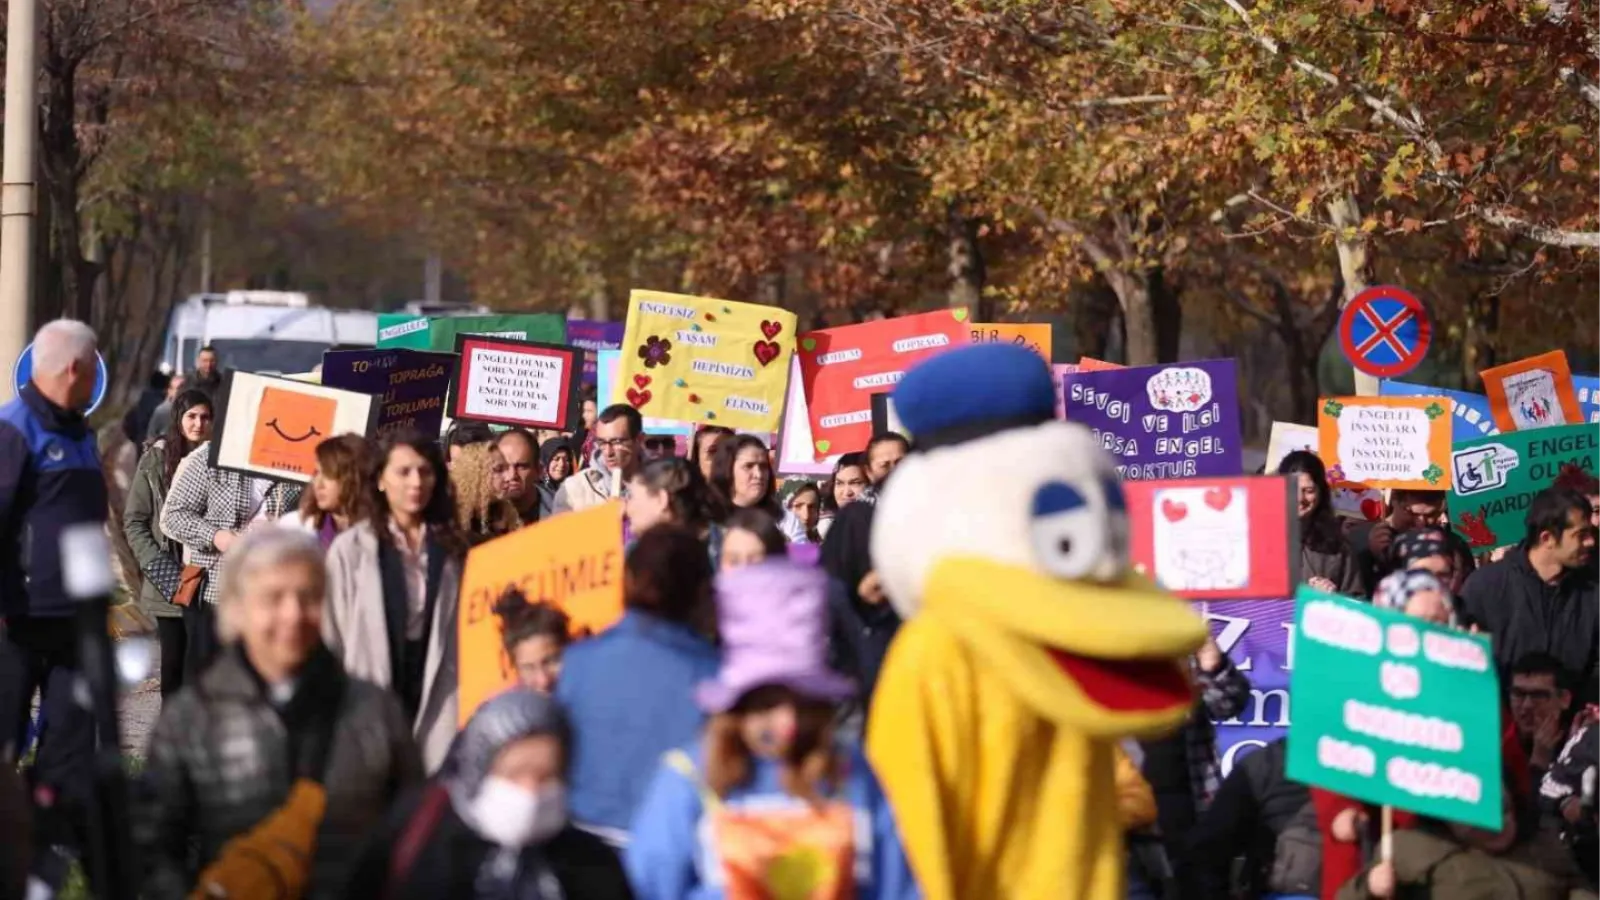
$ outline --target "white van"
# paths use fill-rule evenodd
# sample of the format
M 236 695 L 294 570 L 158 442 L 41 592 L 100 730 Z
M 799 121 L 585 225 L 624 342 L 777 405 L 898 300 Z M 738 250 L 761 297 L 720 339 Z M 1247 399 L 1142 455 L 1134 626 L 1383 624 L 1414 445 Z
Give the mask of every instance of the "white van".
M 190 371 L 199 348 L 209 345 L 215 348 L 224 369 L 274 374 L 307 372 L 320 364 L 323 352 L 336 347 L 372 347 L 377 339 L 377 313 L 360 310 L 337 310 L 313 305 L 305 293 L 268 291 L 231 291 L 224 294 L 193 294 L 172 311 L 163 352 L 163 362 L 175 371 Z

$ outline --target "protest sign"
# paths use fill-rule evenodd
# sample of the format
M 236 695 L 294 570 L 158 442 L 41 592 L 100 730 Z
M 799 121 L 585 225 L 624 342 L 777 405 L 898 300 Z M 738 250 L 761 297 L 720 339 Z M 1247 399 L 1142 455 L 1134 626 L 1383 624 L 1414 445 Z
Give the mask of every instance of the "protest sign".
M 458 334 L 456 348 L 460 358 L 449 407 L 452 419 L 566 431 L 575 428 L 581 413 L 581 350 L 566 346 Z
M 1205 618 L 1220 649 L 1249 680 L 1249 697 L 1243 709 L 1232 718 L 1215 721 L 1216 745 L 1224 777 L 1242 757 L 1286 735 L 1291 721 L 1291 700 L 1289 682 L 1293 666 L 1292 644 L 1295 606 L 1293 599 L 1196 602 L 1197 611 Z
M 891 391 L 908 369 L 929 356 L 969 341 L 966 309 L 950 309 L 808 332 L 800 336 L 800 361 L 804 393 L 808 407 L 814 460 L 822 460 L 833 454 L 864 450 L 872 434 L 870 394 Z
M 242 372 L 228 372 L 224 375 L 219 395 L 226 398 L 214 427 L 214 439 L 210 442 L 209 459 L 210 466 L 247 475 L 302 483 L 309 482 L 317 468 L 315 449 L 327 437 L 348 433 L 370 437 L 375 431 L 379 404 L 376 396 L 289 379 Z
M 1291 685 L 1296 710 L 1288 738 L 1287 774 L 1290 779 L 1364 801 L 1497 831 L 1502 827 L 1501 706 L 1497 676 L 1488 639 L 1424 621 L 1398 611 L 1304 587 L 1298 590 Z
M 625 402 L 617 394 L 616 377 L 621 365 L 621 350 L 602 350 L 596 352 L 596 383 L 597 413 L 614 404 Z M 687 440 L 692 434 L 695 425 L 649 416 L 643 416 L 644 433 L 655 435 L 667 435 Z
M 321 383 L 327 386 L 377 395 L 379 407 L 375 434 L 380 436 L 398 429 L 415 429 L 430 437 L 440 435 L 445 403 L 456 362 L 454 354 L 438 354 L 400 349 L 375 350 L 326 351 L 323 356 Z
M 1444 397 L 1452 401 L 1451 409 L 1453 414 L 1452 435 L 1453 443 L 1501 433 L 1491 411 L 1488 398 L 1484 395 L 1384 379 L 1379 383 L 1379 396 L 1421 396 Z
M 1292 489 L 1289 479 L 1277 476 L 1236 476 L 1158 481 L 1125 481 L 1123 486 L 1128 512 L 1130 557 L 1136 569 L 1175 594 L 1190 599 L 1282 598 L 1291 594 L 1299 579 L 1300 562 L 1299 521 L 1296 514 L 1297 484 Z
M 1455 444 L 1451 459 L 1453 477 L 1449 509 L 1458 531 L 1476 548 L 1487 549 L 1518 543 L 1525 535 L 1525 513 L 1534 496 L 1545 489 L 1570 465 L 1596 475 L 1600 436 L 1591 424 L 1577 424 L 1507 433 Z
M 1076 364 L 1053 364 L 1052 369 L 1056 398 L 1055 411 L 1055 417 L 1061 420 L 1065 415 L 1065 409 L 1064 376 L 1070 374 L 1082 371 L 1081 367 Z
M 1120 370 L 1126 368 L 1125 366 L 1085 356 L 1081 356 L 1077 364 L 1080 370 L 1088 372 Z
M 577 319 L 568 319 L 566 344 L 585 350 L 583 381 L 585 385 L 597 384 L 597 363 L 599 350 L 619 350 L 624 336 L 625 324 L 620 322 L 606 322 Z
M 1367 521 L 1376 521 L 1382 517 L 1384 500 L 1381 490 L 1359 483 L 1346 481 L 1330 482 L 1330 506 L 1337 515 Z M 1284 457 L 1294 451 L 1309 451 L 1320 456 L 1320 441 L 1318 428 L 1293 423 L 1273 422 L 1264 468 L 1265 473 L 1272 474 L 1276 472 Z
M 560 345 L 566 343 L 567 328 L 565 316 L 553 313 L 430 317 L 387 313 L 379 315 L 377 349 L 401 348 L 437 352 L 454 352 L 459 334 L 473 334 Z
M 975 344 L 993 342 L 1008 343 L 1028 348 L 1041 356 L 1047 363 L 1052 362 L 1053 343 L 1052 328 L 1048 323 L 974 323 L 970 329 L 970 342 Z
M 1272 474 L 1276 472 L 1284 457 L 1293 452 L 1300 451 L 1319 452 L 1318 431 L 1316 427 L 1284 422 L 1274 421 L 1271 428 L 1264 466 L 1265 474 Z
M 1502 432 L 1575 424 L 1583 420 L 1565 353 L 1558 350 L 1484 370 L 1480 373 L 1495 421 Z
M 1339 397 L 1322 399 L 1318 418 L 1320 457 L 1328 469 L 1329 483 L 1356 482 L 1372 488 L 1444 490 L 1450 486 L 1449 462 L 1452 426 L 1449 399 L 1429 397 Z
M 1065 419 L 1091 427 L 1104 448 L 1118 458 L 1118 471 L 1125 480 L 1155 480 L 1188 477 L 1240 475 L 1242 468 L 1242 445 L 1234 359 L 1222 359 L 1159 366 L 1083 371 L 1065 376 Z
M 827 476 L 842 453 L 834 453 L 819 460 L 815 455 L 808 408 L 805 399 L 798 353 L 793 360 L 782 428 L 778 436 L 777 470 L 780 474 Z
M 618 377 L 623 399 L 644 415 L 687 423 L 713 424 L 768 433 L 778 430 L 794 345 L 797 320 L 793 313 L 776 307 L 684 295 L 634 290 L 631 297 Z
M 1579 404 L 1580 412 L 1583 421 L 1591 423 L 1600 423 L 1600 376 L 1588 375 L 1573 375 L 1573 382 Z
M 874 435 L 895 433 L 900 435 L 910 441 L 912 437 L 897 415 L 891 395 L 887 391 L 871 395 L 871 403 Z
M 610 502 L 593 508 L 552 517 L 471 549 L 462 574 L 458 622 L 459 714 L 463 725 L 480 703 L 514 683 L 514 670 L 502 644 L 502 625 L 492 608 L 507 588 L 517 587 L 529 603 L 545 603 L 565 611 L 574 634 L 602 631 L 622 617 L 623 575 L 622 510 L 620 502 Z

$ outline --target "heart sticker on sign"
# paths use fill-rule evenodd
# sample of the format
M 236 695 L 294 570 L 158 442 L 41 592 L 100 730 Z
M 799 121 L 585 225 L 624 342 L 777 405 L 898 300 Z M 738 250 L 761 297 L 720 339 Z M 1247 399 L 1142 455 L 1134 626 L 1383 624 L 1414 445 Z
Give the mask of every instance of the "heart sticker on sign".
M 1188 512 L 1187 506 L 1181 503 L 1168 499 L 1163 499 L 1161 505 L 1161 509 L 1164 516 L 1169 522 L 1179 522 L 1187 516 Z

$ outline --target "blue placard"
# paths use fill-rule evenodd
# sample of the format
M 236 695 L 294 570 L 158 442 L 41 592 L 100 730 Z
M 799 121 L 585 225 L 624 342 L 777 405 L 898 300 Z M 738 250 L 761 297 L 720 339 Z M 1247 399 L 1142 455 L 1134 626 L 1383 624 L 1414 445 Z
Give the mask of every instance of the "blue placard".
M 1446 397 L 1453 401 L 1453 416 L 1452 442 L 1461 442 L 1501 433 L 1494 422 L 1487 397 L 1479 394 L 1385 379 L 1380 381 L 1380 396 L 1435 396 Z
M 103 355 L 96 350 L 96 378 L 89 406 L 82 414 L 86 415 L 92 414 L 104 401 L 109 386 L 108 370 Z M 31 378 L 33 345 L 31 342 L 22 352 L 14 367 L 14 387 L 19 393 Z
M 1574 387 L 1579 403 L 1582 415 L 1584 421 L 1590 423 L 1600 423 L 1600 376 L 1573 374 Z

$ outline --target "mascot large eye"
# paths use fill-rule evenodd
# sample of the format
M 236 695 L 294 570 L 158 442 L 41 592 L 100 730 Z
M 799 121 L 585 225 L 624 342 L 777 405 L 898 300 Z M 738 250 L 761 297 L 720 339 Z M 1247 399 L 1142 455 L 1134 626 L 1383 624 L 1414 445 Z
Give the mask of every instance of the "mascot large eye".
M 1104 559 L 1110 534 L 1107 512 L 1096 497 L 1087 497 L 1077 488 L 1062 481 L 1046 481 L 1038 487 L 1033 497 L 1031 531 L 1034 554 L 1041 568 L 1060 578 L 1080 579 L 1093 575 Z

